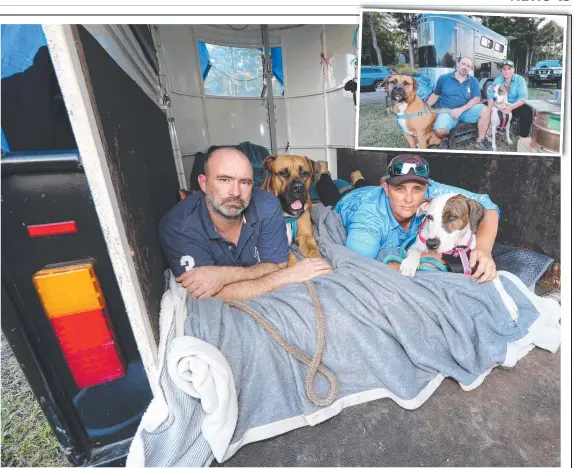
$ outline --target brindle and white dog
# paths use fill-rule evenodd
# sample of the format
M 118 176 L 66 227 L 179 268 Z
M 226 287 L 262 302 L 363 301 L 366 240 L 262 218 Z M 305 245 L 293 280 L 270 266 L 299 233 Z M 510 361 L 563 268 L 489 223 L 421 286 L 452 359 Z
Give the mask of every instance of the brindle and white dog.
M 513 142 L 510 137 L 510 129 L 512 118 L 512 114 L 505 115 L 494 105 L 491 112 L 491 142 L 493 151 L 497 151 L 496 140 L 497 130 L 504 118 L 507 117 L 505 127 L 507 143 L 512 146 Z M 504 85 L 495 85 L 493 87 L 495 103 L 499 105 L 508 105 L 507 90 Z
M 457 195 L 452 193 L 438 196 L 426 200 L 418 207 L 417 215 L 425 214 L 426 216 L 420 227 L 415 243 L 408 250 L 407 255 L 400 265 L 400 272 L 406 276 L 414 276 L 416 271 L 419 266 L 422 255 L 425 251 L 444 253 L 454 252 L 461 246 L 467 252 L 472 250 L 476 245 L 475 234 L 485 214 L 485 210 L 479 202 L 469 199 L 463 195 Z M 509 312 L 513 321 L 518 321 L 518 307 L 505 290 L 499 278 L 496 277 L 493 282 Z
M 277 196 L 280 202 L 286 222 L 286 227 L 289 243 L 295 240 L 303 257 L 320 257 L 316 242 L 313 237 L 310 212 L 312 205 L 309 193 L 310 186 L 319 180 L 321 173 L 321 164 L 303 156 L 271 155 L 265 159 L 262 168 L 270 172 L 261 187 Z M 297 261 L 295 255 L 290 252 L 288 262 L 289 266 Z M 295 237 L 292 233 L 296 230 Z
M 462 195 L 457 195 L 452 193 L 439 196 L 425 200 L 418 208 L 416 215 L 426 215 L 414 243 L 408 250 L 406 258 L 402 262 L 400 268 L 401 273 L 407 276 L 414 276 L 423 253 L 427 251 L 431 252 L 446 253 L 452 251 L 459 246 L 467 246 L 471 249 L 475 248 L 475 234 L 484 216 L 485 210 L 481 204 Z

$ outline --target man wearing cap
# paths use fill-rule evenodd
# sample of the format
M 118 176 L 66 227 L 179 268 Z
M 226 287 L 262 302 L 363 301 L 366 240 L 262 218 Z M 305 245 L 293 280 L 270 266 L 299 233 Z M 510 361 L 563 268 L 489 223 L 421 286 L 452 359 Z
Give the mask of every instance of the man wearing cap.
M 469 260 L 472 268 L 477 264 L 476 272 L 471 276 L 481 283 L 492 280 L 496 275 L 496 266 L 491 254 L 497 233 L 499 216 L 499 209 L 490 199 L 488 195 L 477 194 L 458 188 L 438 183 L 429 178 L 429 166 L 426 160 L 416 155 L 399 155 L 392 159 L 388 166 L 380 186 L 357 188 L 341 198 L 334 209 L 341 216 L 347 231 L 346 247 L 360 254 L 376 259 L 381 249 L 390 248 L 399 248 L 406 239 L 415 237 L 423 217 L 415 216 L 418 206 L 427 198 L 449 193 L 457 193 L 477 201 L 487 210 L 476 234 L 476 248 L 470 252 Z M 434 254 L 430 257 L 441 258 L 441 254 Z M 399 265 L 395 264 L 394 268 L 398 269 Z
M 505 60 L 502 64 L 501 69 L 502 75 L 496 78 L 493 82 L 493 86 L 498 85 L 502 85 L 506 87 L 508 105 L 499 105 L 493 102 L 494 92 L 492 88 L 488 93 L 488 102 L 489 114 L 490 116 L 493 105 L 505 114 L 510 114 L 515 118 L 519 117 L 519 136 L 522 138 L 528 138 L 530 134 L 533 118 L 533 112 L 529 106 L 525 104 L 525 99 L 528 99 L 528 89 L 526 81 L 523 77 L 514 73 L 514 63 L 510 60 Z
M 438 148 L 445 149 L 449 148 L 448 136 L 451 130 L 456 126 L 459 121 L 478 124 L 478 135 L 476 144 L 479 149 L 490 150 L 491 146 L 484 141 L 490 123 L 490 113 L 488 108 L 481 103 L 481 93 L 479 83 L 475 77 L 470 74 L 472 69 L 472 61 L 470 57 L 460 57 L 456 65 L 456 71 L 442 75 L 438 79 L 433 92 L 426 102 L 431 108 L 439 99 L 439 109 L 434 126 L 434 130 L 437 136 L 443 139 Z
M 197 177 L 201 190 L 182 200 L 161 219 L 159 226 L 160 242 L 174 275 L 193 297 L 202 298 L 216 296 L 226 300 L 247 300 L 291 283 L 304 282 L 316 276 L 329 273 L 332 269 L 328 262 L 318 258 L 307 258 L 287 268 L 289 250 L 285 225 L 279 200 L 269 192 L 253 187 L 253 169 L 246 155 L 234 147 L 222 147 L 209 154 L 204 167 L 204 174 Z

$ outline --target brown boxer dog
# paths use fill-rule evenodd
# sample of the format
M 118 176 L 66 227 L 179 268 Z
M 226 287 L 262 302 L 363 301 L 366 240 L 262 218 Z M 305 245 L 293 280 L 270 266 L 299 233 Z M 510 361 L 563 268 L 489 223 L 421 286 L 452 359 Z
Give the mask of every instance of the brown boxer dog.
M 294 238 L 303 257 L 320 257 L 316 242 L 313 237 L 310 213 L 312 205 L 309 193 L 310 185 L 318 181 L 321 173 L 321 167 L 319 163 L 311 160 L 305 156 L 271 155 L 264 160 L 262 168 L 270 172 L 261 187 L 261 188 L 274 194 L 279 199 L 286 222 L 286 228 L 290 245 Z M 298 261 L 295 255 L 290 252 L 288 262 L 289 266 Z M 297 226 L 295 236 L 293 236 L 292 222 Z
M 433 126 L 436 119 L 436 113 L 432 112 L 416 94 L 417 86 L 417 82 L 412 76 L 406 75 L 392 75 L 384 80 L 383 85 L 385 86 L 393 104 L 393 110 L 396 116 L 407 115 L 413 115 L 412 117 L 404 118 L 398 118 L 397 122 L 402 129 L 406 138 L 410 148 L 426 149 L 430 145 L 439 145 L 441 140 L 433 130 Z

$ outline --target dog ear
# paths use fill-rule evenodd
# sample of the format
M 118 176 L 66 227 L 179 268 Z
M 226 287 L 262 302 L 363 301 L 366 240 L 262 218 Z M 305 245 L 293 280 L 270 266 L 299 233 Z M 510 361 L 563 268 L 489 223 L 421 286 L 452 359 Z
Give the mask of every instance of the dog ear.
M 473 233 L 476 233 L 485 215 L 485 210 L 483 206 L 477 201 L 468 199 L 467 202 L 469 210 L 470 227 Z
M 424 215 L 428 212 L 431 202 L 433 199 L 433 197 L 429 197 L 431 198 L 426 199 L 421 203 L 417 209 L 416 214 L 418 216 Z
M 270 172 L 271 167 L 277 158 L 277 155 L 271 155 L 267 157 L 266 158 L 262 165 L 262 169 L 266 171 Z
M 312 174 L 311 179 L 314 184 L 318 182 L 320 178 L 322 168 L 319 162 L 311 160 L 308 156 L 306 158 L 309 164 L 312 169 Z
M 414 77 L 412 77 L 413 83 L 413 89 L 415 92 L 418 88 L 418 82 L 416 78 Z
M 385 78 L 382 84 L 383 84 L 384 87 L 387 88 L 389 84 L 390 78 L 390 77 L 386 78 Z

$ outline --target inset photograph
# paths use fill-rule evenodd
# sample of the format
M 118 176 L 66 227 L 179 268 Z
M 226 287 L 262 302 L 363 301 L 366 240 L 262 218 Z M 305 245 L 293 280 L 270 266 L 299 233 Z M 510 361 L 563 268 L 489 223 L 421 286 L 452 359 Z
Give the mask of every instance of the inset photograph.
M 567 17 L 562 15 L 501 15 L 441 12 L 423 12 L 361 9 L 361 49 L 356 149 L 417 149 L 421 150 L 546 155 L 560 155 L 562 140 L 563 78 Z

